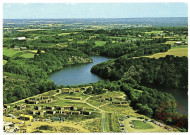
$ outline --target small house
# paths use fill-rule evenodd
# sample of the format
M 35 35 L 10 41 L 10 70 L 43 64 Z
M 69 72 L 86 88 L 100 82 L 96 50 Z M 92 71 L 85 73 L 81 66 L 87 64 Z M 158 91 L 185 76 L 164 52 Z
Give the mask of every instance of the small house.
M 80 113 L 80 111 L 71 111 L 71 115 L 79 115 Z
M 32 112 L 33 115 L 38 113 L 38 111 L 34 110 Z
M 62 114 L 64 110 L 57 110 L 56 113 Z
M 8 110 L 6 108 L 3 108 L 3 113 L 4 113 Z
M 122 103 L 118 101 L 114 101 L 114 102 L 111 103 L 113 104 L 120 104 Z
M 77 106 L 71 106 L 70 110 L 72 110 L 76 111 L 77 110 Z
M 20 50 L 27 50 L 27 48 L 25 47 L 21 47 Z
M 39 104 L 39 101 L 31 100 L 29 100 L 28 99 L 27 104 Z
M 42 108 L 42 106 L 35 106 L 34 109 L 37 110 L 41 110 Z
M 25 109 L 26 107 L 26 105 L 16 105 L 16 108 L 19 110 Z
M 46 106 L 46 109 L 53 110 L 56 108 L 54 106 L 50 107 L 51 106 Z
M 73 106 L 63 106 L 64 110 L 71 110 L 71 107 Z
M 10 109 L 10 105 L 5 104 L 4 107 L 4 108 L 9 109 Z
M 62 91 L 63 94 L 68 94 L 69 92 L 69 88 L 63 88 Z
M 64 107 L 58 107 L 57 110 L 59 110 L 63 111 L 64 109 Z
M 18 40 L 26 40 L 26 37 L 17 37 Z
M 64 112 L 64 115 L 67 115 L 71 112 L 68 110 L 64 110 L 63 114 Z
M 183 43 L 181 42 L 175 42 L 176 45 L 181 45 Z
M 92 113 L 88 111 L 85 111 L 84 110 L 83 115 L 90 115 Z
M 75 89 L 75 93 L 79 93 L 80 91 L 80 89 Z
M 57 111 L 51 110 L 47 110 L 46 113 L 49 114 L 53 114 L 53 116 L 56 112 Z
M 129 102 L 125 101 L 122 101 L 121 104 L 127 104 Z
M 74 89 L 70 89 L 69 92 L 70 95 L 76 94 L 75 93 Z
M 41 116 L 44 116 L 45 111 L 40 111 L 37 113 Z
M 62 93 L 62 91 L 63 90 L 59 89 L 55 92 L 60 93 Z
M 35 97 L 31 97 L 31 98 L 28 99 L 30 100 L 36 100 L 36 98 Z
M 86 111 L 86 107 L 81 107 L 76 110 L 81 111 L 83 112 Z

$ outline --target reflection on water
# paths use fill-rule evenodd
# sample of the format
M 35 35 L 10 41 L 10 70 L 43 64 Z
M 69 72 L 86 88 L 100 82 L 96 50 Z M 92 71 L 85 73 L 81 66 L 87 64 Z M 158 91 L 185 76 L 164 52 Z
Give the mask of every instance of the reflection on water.
M 102 80 L 102 78 L 90 72 L 92 66 L 105 61 L 109 60 L 110 58 L 105 57 L 101 56 L 92 56 L 91 58 L 93 59 L 93 63 L 79 64 L 66 66 L 60 70 L 57 71 L 50 74 L 49 73 L 49 78 L 57 85 L 75 85 L 82 84 L 91 83 L 98 82 L 96 81 Z

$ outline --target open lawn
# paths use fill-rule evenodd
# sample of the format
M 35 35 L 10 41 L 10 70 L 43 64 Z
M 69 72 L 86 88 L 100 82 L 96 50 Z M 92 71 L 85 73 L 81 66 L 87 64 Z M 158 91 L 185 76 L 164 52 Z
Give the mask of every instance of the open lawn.
M 18 50 L 17 50 L 10 48 L 12 49 L 3 48 L 3 55 L 8 56 L 6 57 L 11 57 L 17 54 L 23 52 Z
M 104 46 L 106 43 L 106 41 L 95 41 L 96 46 Z
M 132 120 L 133 124 L 135 129 L 150 129 L 155 128 L 149 124 L 142 121 L 136 120 Z
M 157 59 L 161 57 L 165 57 L 167 55 L 172 55 L 181 57 L 184 56 L 188 57 L 188 48 L 174 48 L 176 49 L 171 49 L 166 52 L 161 53 L 157 53 L 149 56 L 144 56 L 142 57 L 156 58 Z
M 46 29 L 23 29 L 21 30 L 16 30 L 20 32 L 21 32 L 34 31 L 44 30 Z
M 154 34 L 163 33 L 163 31 L 153 31 L 149 32 L 144 32 L 147 34 L 152 34 L 153 33 Z
M 26 53 L 22 55 L 21 56 L 21 57 L 28 58 L 34 58 L 34 53 Z
M 57 35 L 61 36 L 64 35 L 68 35 L 72 33 L 62 33 Z
M 158 126 L 151 122 L 147 122 L 148 125 L 144 125 L 147 123 L 144 124 L 144 121 L 142 125 L 142 122 L 143 120 L 140 120 L 134 117 L 130 117 L 132 118 L 125 119 L 124 122 L 125 128 L 129 133 L 134 132 L 132 133 L 136 132 L 141 133 L 156 132 L 172 132 L 174 131 L 169 131 L 163 127 Z M 133 128 L 131 127 L 134 123 L 133 124 L 129 124 L 129 122 L 133 121 L 131 122 L 135 121 L 135 124 L 137 127 L 140 127 L 138 128 Z M 141 122 L 137 122 L 137 121 L 141 121 Z M 141 128 L 142 127 L 144 128 Z

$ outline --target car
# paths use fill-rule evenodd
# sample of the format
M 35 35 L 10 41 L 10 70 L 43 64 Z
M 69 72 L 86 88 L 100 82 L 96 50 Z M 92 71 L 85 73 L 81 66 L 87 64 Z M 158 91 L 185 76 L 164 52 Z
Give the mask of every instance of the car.
M 126 116 L 126 118 L 130 118 L 130 116 Z
M 124 130 L 124 128 L 121 128 L 121 130 Z
M 124 125 L 122 124 L 120 124 L 120 127 L 124 127 Z
M 23 120 L 22 122 L 18 123 L 20 124 L 24 124 Z
M 32 126 L 32 123 L 30 123 L 29 126 Z
M 121 119 L 118 120 L 123 121 L 125 120 L 121 118 Z
M 144 117 L 136 117 L 139 119 L 144 119 Z
M 156 120 L 151 120 L 149 121 L 154 123 L 155 121 Z
M 132 120 L 131 122 L 130 120 L 129 124 L 133 124 Z

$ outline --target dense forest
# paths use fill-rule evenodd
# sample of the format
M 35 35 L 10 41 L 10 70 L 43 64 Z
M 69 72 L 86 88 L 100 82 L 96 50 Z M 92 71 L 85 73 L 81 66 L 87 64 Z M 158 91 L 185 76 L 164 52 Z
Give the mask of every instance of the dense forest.
M 155 59 L 143 57 L 139 58 L 130 58 L 129 60 L 127 56 L 123 56 L 116 59 L 117 60 L 105 62 L 94 66 L 91 70 L 92 72 L 98 74 L 98 75 L 107 79 L 113 80 L 128 79 L 132 79 L 138 83 L 141 84 L 145 84 L 143 85 L 149 84 L 157 86 L 162 86 L 166 88 L 175 88 L 186 89 L 187 91 L 188 79 L 188 61 L 187 57 L 174 57 L 173 55 L 169 56 L 169 55 L 163 58 Z
M 63 66 L 72 64 L 93 62 L 92 61 L 92 59 L 88 56 L 80 51 L 76 50 L 66 49 L 59 50 L 53 49 L 49 50 L 46 50 L 46 53 L 40 53 L 40 49 L 38 52 L 40 54 L 36 54 L 34 58 L 32 59 L 21 58 L 17 57 L 13 59 L 13 57 L 9 58 L 7 58 L 8 61 L 6 65 L 4 65 L 4 77 L 3 81 L 4 87 L 7 91 L 5 89 L 3 99 L 4 97 L 4 103 L 9 103 L 31 96 L 50 90 L 55 89 L 57 86 L 48 78 L 47 73 L 61 69 Z

